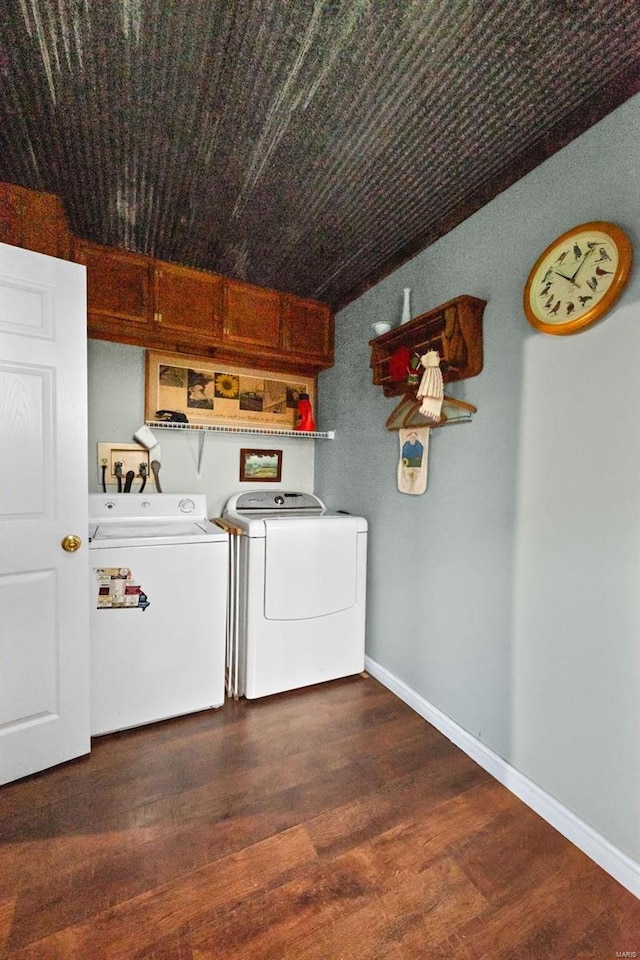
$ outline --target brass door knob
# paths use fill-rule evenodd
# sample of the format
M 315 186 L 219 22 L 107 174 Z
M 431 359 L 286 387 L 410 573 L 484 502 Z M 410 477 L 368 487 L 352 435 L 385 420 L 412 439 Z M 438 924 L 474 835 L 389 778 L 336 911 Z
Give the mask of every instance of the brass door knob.
M 68 552 L 74 552 L 78 550 L 82 545 L 82 541 L 80 537 L 76 535 L 68 535 L 61 541 L 61 545 L 64 550 Z

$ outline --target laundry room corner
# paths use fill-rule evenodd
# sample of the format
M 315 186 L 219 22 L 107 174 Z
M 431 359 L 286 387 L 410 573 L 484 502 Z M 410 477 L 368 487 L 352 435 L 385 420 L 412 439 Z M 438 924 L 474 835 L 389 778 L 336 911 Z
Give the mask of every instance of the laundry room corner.
M 228 497 L 239 490 L 253 488 L 253 484 L 239 482 L 240 449 L 249 447 L 257 449 L 278 449 L 282 451 L 282 473 L 280 482 L 271 484 L 274 489 L 293 489 L 311 493 L 314 489 L 315 444 L 312 440 L 272 436 L 207 434 L 202 449 L 201 468 L 198 472 L 200 435 L 195 432 L 158 430 L 156 434 L 160 446 L 161 480 L 163 492 L 187 491 L 206 494 L 209 517 L 219 516 Z M 135 433 L 145 421 L 145 349 L 113 342 L 89 339 L 88 344 L 88 457 L 89 465 L 88 488 L 90 493 L 101 492 L 97 455 L 97 443 L 103 441 L 133 443 Z M 137 492 L 140 483 L 136 479 L 131 492 Z
M 320 376 L 319 393 L 329 404 L 338 442 L 318 451 L 316 493 L 368 518 L 370 526 L 366 655 L 554 799 L 583 824 L 596 829 L 621 859 L 632 857 L 635 878 L 640 848 L 637 815 L 640 784 L 638 760 L 638 537 L 639 286 L 638 271 L 604 321 L 574 336 L 551 336 L 534 329 L 526 318 L 522 302 L 528 273 L 548 242 L 572 225 L 606 220 L 623 226 L 638 245 L 638 127 L 640 99 L 638 95 L 360 297 L 336 314 L 336 366 Z M 403 288 L 415 290 L 414 310 L 446 302 L 462 290 L 488 301 L 484 324 L 484 370 L 457 395 L 478 405 L 474 424 L 436 433 L 429 452 L 429 485 L 423 497 L 406 497 L 396 489 L 397 438 L 384 428 L 393 405 L 372 382 L 369 342 L 374 322 L 400 320 Z M 595 167 L 608 171 L 597 197 L 582 186 Z M 478 251 L 486 249 L 509 269 L 491 270 Z M 562 185 L 560 196 L 549 202 L 550 183 Z M 597 386 L 601 372 L 607 381 L 603 394 Z

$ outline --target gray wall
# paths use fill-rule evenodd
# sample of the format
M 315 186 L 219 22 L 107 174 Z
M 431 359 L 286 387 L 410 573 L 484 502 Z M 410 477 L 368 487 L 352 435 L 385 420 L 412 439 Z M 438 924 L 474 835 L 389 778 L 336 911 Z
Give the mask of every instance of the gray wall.
M 243 435 L 235 436 L 206 434 L 201 467 L 201 479 L 196 478 L 200 434 L 166 431 L 157 431 L 160 449 L 153 448 L 150 454 L 161 462 L 160 481 L 164 492 L 206 492 L 209 517 L 220 516 L 227 497 L 242 489 L 255 489 L 257 485 L 239 482 L 239 448 L 281 449 L 283 453 L 282 482 L 268 486 L 313 492 L 314 456 L 315 443 L 329 442 Z M 138 347 L 90 339 L 88 347 L 89 419 L 89 491 L 100 492 L 97 452 L 98 441 L 135 442 L 133 435 L 144 422 L 145 364 L 145 350 Z M 136 479 L 134 492 L 140 487 Z
M 320 420 L 337 431 L 336 440 L 317 451 L 316 491 L 330 503 L 366 516 L 371 524 L 367 648 L 369 655 L 585 820 L 622 850 L 640 860 L 639 678 L 638 651 L 640 492 L 640 273 L 637 268 L 620 302 L 598 326 L 570 338 L 543 336 L 529 327 L 522 310 L 522 293 L 529 269 L 546 245 L 571 226 L 594 219 L 612 220 L 628 231 L 640 259 L 640 95 L 636 97 L 341 312 L 337 318 L 337 363 L 319 379 Z M 486 299 L 483 373 L 448 390 L 479 407 L 474 423 L 432 431 L 427 494 L 416 498 L 397 492 L 398 434 L 384 430 L 393 405 L 371 381 L 369 341 L 374 320 L 400 320 L 403 287 L 412 287 L 413 316 L 463 293 Z

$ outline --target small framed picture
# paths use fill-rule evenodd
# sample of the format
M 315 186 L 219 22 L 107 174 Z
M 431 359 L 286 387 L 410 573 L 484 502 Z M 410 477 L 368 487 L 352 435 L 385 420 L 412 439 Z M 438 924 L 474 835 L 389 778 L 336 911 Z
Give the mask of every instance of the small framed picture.
M 243 482 L 277 482 L 281 481 L 282 465 L 282 450 L 251 449 L 243 448 L 240 451 L 240 464 L 239 479 Z

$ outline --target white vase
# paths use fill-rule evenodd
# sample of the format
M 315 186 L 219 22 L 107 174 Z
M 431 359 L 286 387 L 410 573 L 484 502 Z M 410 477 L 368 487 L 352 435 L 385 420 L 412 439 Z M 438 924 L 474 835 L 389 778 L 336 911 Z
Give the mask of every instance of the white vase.
M 404 298 L 402 316 L 401 323 L 405 323 L 411 320 L 411 315 L 410 296 L 411 292 L 410 288 L 404 288 Z

